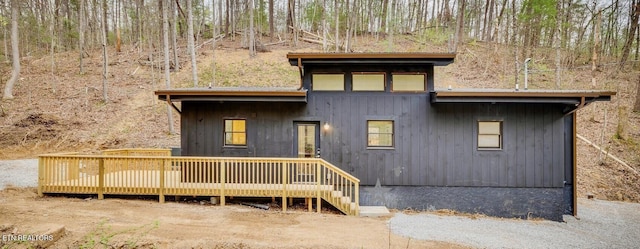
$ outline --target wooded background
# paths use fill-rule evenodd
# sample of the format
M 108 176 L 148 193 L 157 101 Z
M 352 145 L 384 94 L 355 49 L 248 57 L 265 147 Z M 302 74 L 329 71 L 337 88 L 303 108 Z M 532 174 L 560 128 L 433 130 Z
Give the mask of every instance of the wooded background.
M 157 0 L 153 1 L 137 0 L 0 0 L 0 22 L 3 47 L 0 51 L 1 60 L 8 62 L 10 58 L 50 54 L 78 49 L 78 70 L 82 73 L 85 50 L 104 49 L 105 76 L 108 62 L 107 46 L 114 46 L 119 53 L 123 44 L 131 45 L 140 52 L 165 48 L 165 67 L 179 68 L 179 53 L 188 54 L 195 65 L 195 50 L 209 44 L 215 44 L 213 37 L 237 40 L 253 55 L 270 44 L 287 44 L 295 47 L 300 41 L 322 44 L 325 51 L 352 52 L 353 47 L 364 34 L 388 41 L 390 51 L 401 49 L 392 47 L 394 35 L 414 35 L 417 42 L 444 44 L 453 52 L 460 43 L 485 43 L 502 44 L 512 47 L 516 73 L 520 67 L 519 63 L 536 51 L 543 51 L 548 64 L 555 67 L 557 78 L 561 69 L 576 67 L 591 67 L 594 74 L 599 67 L 613 64 L 620 69 L 639 59 L 640 45 L 639 26 L 640 0 L 389 0 Z M 16 23 L 15 33 L 17 44 L 14 56 L 11 49 L 12 16 Z M 4 97 L 11 98 L 9 86 L 14 84 L 9 80 L 5 87 Z M 180 42 L 186 40 L 188 44 L 187 51 L 178 52 Z M 194 85 L 198 85 L 197 67 L 192 67 Z M 13 71 L 19 71 L 19 61 L 13 61 Z
M 216 33 L 242 38 L 253 23 L 256 38 L 264 43 L 293 38 L 292 33 L 306 31 L 323 36 L 347 50 L 358 35 L 366 34 L 384 36 L 396 34 L 414 34 L 429 40 L 441 39 L 446 41 L 456 34 L 456 28 L 460 28 L 459 38 L 464 42 L 475 41 L 490 42 L 520 46 L 525 57 L 532 48 L 559 48 L 572 53 L 562 61 L 569 65 L 591 61 L 594 46 L 599 55 L 607 58 L 614 57 L 620 61 L 637 60 L 639 55 L 638 17 L 640 13 L 638 0 L 485 0 L 248 0 L 177 0 L 173 1 L 115 0 L 13 0 L 17 6 L 21 56 L 80 48 L 95 49 L 102 45 L 102 30 L 106 31 L 108 45 L 134 44 L 143 48 L 148 41 L 156 48 L 162 47 L 162 7 L 167 7 L 169 28 L 179 38 L 187 38 L 188 5 L 192 5 L 194 37 L 197 45 L 204 43 Z M 0 0 L 0 23 L 2 27 L 3 48 L 1 54 L 5 61 L 10 57 L 9 45 L 11 13 L 11 0 Z

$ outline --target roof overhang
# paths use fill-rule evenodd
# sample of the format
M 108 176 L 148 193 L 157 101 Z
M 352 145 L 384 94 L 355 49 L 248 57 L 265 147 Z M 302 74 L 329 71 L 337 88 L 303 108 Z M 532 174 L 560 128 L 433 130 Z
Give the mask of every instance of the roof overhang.
M 445 66 L 453 63 L 456 55 L 455 53 L 288 53 L 287 56 L 289 63 L 293 66 L 303 66 L 306 64 L 361 64 L 410 64 L 414 65 L 427 64 L 438 66 Z
M 431 93 L 431 103 L 529 103 L 552 104 L 563 104 L 573 107 L 563 111 L 566 113 L 571 113 L 587 105 L 596 101 L 610 101 L 612 96 L 617 92 L 609 91 L 583 90 L 522 90 L 522 91 L 507 89 L 458 89 L 454 90 L 444 89 L 438 89 Z
M 206 102 L 210 101 L 221 102 L 276 102 L 303 103 L 307 102 L 307 90 L 298 90 L 291 88 L 230 88 L 200 88 L 178 89 L 161 90 L 155 91 L 155 95 L 157 95 L 159 100 L 166 101 L 179 111 L 173 104 L 174 102 L 195 101 L 202 101 Z

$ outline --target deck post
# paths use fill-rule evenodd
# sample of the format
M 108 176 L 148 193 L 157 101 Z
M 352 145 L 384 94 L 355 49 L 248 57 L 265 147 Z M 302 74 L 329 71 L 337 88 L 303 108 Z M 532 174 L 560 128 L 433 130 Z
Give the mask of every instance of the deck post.
M 286 212 L 287 206 L 287 190 L 288 170 L 288 163 L 282 163 L 282 182 L 283 186 L 282 197 L 282 211 L 285 212 Z
M 167 159 L 163 159 L 162 162 L 162 164 L 160 165 L 159 188 L 159 202 L 164 204 L 165 200 L 164 190 L 165 186 L 165 165 L 167 165 Z
M 100 199 L 100 200 L 104 199 L 104 171 L 105 173 L 104 164 L 104 158 L 100 156 L 99 161 L 98 181 L 98 199 Z
M 355 201 L 356 205 L 355 215 L 358 216 L 359 216 L 359 183 L 357 182 L 355 182 Z
M 220 204 L 221 206 L 225 206 L 225 199 L 226 201 L 225 192 L 226 172 L 226 161 L 223 160 L 218 164 L 220 168 L 220 187 L 221 185 L 220 194 Z
M 44 172 L 44 168 L 43 157 L 39 157 L 38 168 L 38 184 L 37 193 L 39 197 L 43 197 L 43 192 Z
M 322 203 L 321 196 L 320 184 L 321 178 L 321 164 L 317 160 L 315 164 L 316 168 L 316 177 L 315 175 L 316 181 L 316 196 L 317 200 L 316 201 L 317 209 L 317 213 L 321 213 L 321 201 Z

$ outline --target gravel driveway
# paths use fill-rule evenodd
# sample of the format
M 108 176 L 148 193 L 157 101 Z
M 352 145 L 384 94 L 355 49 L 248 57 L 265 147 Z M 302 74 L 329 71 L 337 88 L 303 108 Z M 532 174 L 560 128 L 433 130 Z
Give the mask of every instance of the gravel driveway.
M 6 186 L 25 187 L 37 187 L 38 159 L 25 159 L 21 160 L 0 160 L 0 190 L 3 190 Z
M 394 233 L 416 239 L 426 240 L 447 241 L 479 248 L 640 248 L 640 203 L 630 203 L 580 199 L 578 207 L 579 220 L 572 216 L 564 216 L 565 222 L 516 220 L 512 219 L 486 218 L 473 218 L 457 216 L 445 216 L 424 213 L 413 215 L 398 213 L 389 221 L 391 229 Z
M 612 202 L 608 201 L 579 199 L 578 211 L 580 219 L 570 216 L 564 216 L 565 223 L 541 220 L 533 221 L 493 218 L 471 218 L 463 216 L 453 216 L 424 213 L 412 215 L 397 213 L 389 221 L 389 226 L 394 233 L 415 239 L 426 240 L 445 241 L 480 248 L 640 248 L 640 203 Z M 26 187 L 37 187 L 37 159 L 27 159 L 25 160 L 0 160 L 0 191 L 7 186 Z

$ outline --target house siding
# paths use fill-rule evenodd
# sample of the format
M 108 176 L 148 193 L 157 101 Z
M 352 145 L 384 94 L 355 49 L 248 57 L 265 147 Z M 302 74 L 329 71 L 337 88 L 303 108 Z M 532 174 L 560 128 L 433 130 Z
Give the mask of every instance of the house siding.
M 443 208 L 506 217 L 541 217 L 553 220 L 562 220 L 562 215 L 573 213 L 573 166 L 573 117 L 562 113 L 567 106 L 560 104 L 490 103 L 431 103 L 429 94 L 434 88 L 433 65 L 428 65 L 319 65 L 313 64 L 304 66 L 303 85 L 304 89 L 313 89 L 311 79 L 313 73 L 345 73 L 345 91 L 308 91 L 307 103 L 259 102 L 182 101 L 181 156 L 262 157 L 294 157 L 295 122 L 310 122 L 319 124 L 321 157 L 361 180 L 360 205 L 385 205 L 391 208 L 439 209 Z M 393 120 L 394 148 L 367 148 L 367 120 Z M 477 150 L 478 121 L 502 121 L 502 147 L 498 150 Z M 351 92 L 351 74 L 361 72 L 382 72 L 386 73 L 385 92 Z M 393 72 L 426 73 L 426 92 L 415 93 L 391 91 Z M 223 119 L 246 119 L 247 146 L 224 147 Z M 322 128 L 325 123 L 331 127 L 327 131 Z
M 375 185 L 378 179 L 382 185 L 399 186 L 513 187 L 562 188 L 565 184 L 565 119 L 558 106 L 538 104 L 430 104 L 428 94 L 390 93 L 356 93 L 316 92 L 309 95 L 308 104 L 290 103 L 235 103 L 183 102 L 182 125 L 182 156 L 293 157 L 293 121 L 315 121 L 321 124 L 328 123 L 332 129 L 321 131 L 321 157 L 359 178 L 362 185 Z M 367 149 L 367 133 L 366 120 L 394 120 L 394 147 L 390 149 Z M 503 122 L 503 149 L 483 151 L 477 149 L 477 120 L 499 120 Z M 224 147 L 223 142 L 223 122 L 224 118 L 239 118 L 247 120 L 247 147 Z

